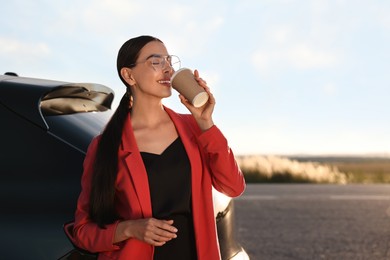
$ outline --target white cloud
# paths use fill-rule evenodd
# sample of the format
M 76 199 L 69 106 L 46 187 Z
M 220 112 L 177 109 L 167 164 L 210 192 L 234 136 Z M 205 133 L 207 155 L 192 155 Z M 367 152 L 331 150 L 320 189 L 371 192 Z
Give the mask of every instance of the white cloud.
M 195 57 L 203 53 L 213 35 L 224 25 L 224 17 L 217 11 L 212 13 L 204 11 L 202 5 L 178 2 L 173 1 L 168 3 L 159 1 L 144 1 L 140 2 L 124 0 L 98 0 L 80 4 L 77 10 L 69 6 L 62 12 L 60 17 L 55 24 L 52 25 L 52 31 L 61 28 L 72 37 L 76 34 L 79 34 L 90 42 L 97 40 L 99 44 L 105 48 L 115 48 L 130 37 L 146 34 L 156 36 L 166 43 L 168 51 L 179 55 L 184 53 L 189 57 Z
M 281 26 L 276 26 L 271 30 L 266 31 L 265 34 L 265 38 L 270 42 L 279 46 L 283 46 L 283 45 L 288 43 L 289 39 L 293 39 L 293 27 L 289 25 L 283 25 Z
M 6 71 L 11 71 L 16 73 L 20 75 L 29 76 L 33 76 L 34 72 L 38 70 L 42 71 L 42 67 L 47 67 L 53 55 L 52 51 L 46 42 L 38 42 L 31 40 L 21 40 L 9 37 L 0 37 L 0 66 L 3 74 Z
M 373 13 L 375 14 L 375 18 L 379 24 L 379 25 L 388 30 L 390 30 L 390 18 L 389 14 L 390 10 L 388 7 L 379 6 L 375 6 L 374 8 L 373 6 Z
M 23 57 L 27 59 L 35 57 L 47 56 L 50 54 L 50 50 L 47 44 L 42 42 L 33 43 L 25 41 L 21 41 L 11 38 L 0 37 L 0 56 L 10 56 L 15 55 Z
M 280 71 L 287 69 L 307 70 L 308 69 L 318 69 L 334 67 L 340 63 L 340 57 L 337 53 L 327 50 L 318 49 L 312 46 L 305 44 L 298 44 L 283 48 L 278 49 L 270 48 L 265 48 L 257 50 L 252 56 L 252 62 L 257 71 L 263 76 L 278 75 Z
M 328 96 L 333 96 L 337 94 L 338 93 L 338 89 L 335 84 L 331 83 L 328 83 L 322 86 L 322 88 L 323 92 Z
M 85 7 L 85 10 L 83 10 L 83 21 L 89 29 L 98 32 L 102 33 L 106 33 L 124 29 L 128 30 L 132 27 L 138 27 L 140 22 L 143 22 L 148 19 L 148 14 L 145 10 L 147 6 L 141 4 L 141 3 L 133 1 L 123 0 L 110 1 L 109 0 L 90 1 L 90 5 Z M 154 17 L 150 17 L 150 19 L 155 20 Z
M 327 27 L 323 34 L 318 33 L 317 27 L 323 28 L 321 24 L 317 25 L 314 29 L 306 31 L 299 26 L 299 22 L 294 24 L 276 24 L 267 26 L 262 33 L 263 37 L 260 41 L 260 45 L 251 56 L 253 67 L 263 76 L 274 76 L 287 69 L 304 70 L 329 68 L 334 67 L 341 63 L 342 55 L 340 55 L 341 51 L 337 49 L 332 45 L 332 41 L 329 41 L 328 37 L 332 36 L 333 39 L 336 30 Z
M 338 60 L 338 56 L 330 51 L 326 50 L 316 49 L 315 47 L 304 44 L 300 44 L 291 47 L 285 54 L 287 59 L 287 63 L 291 65 L 291 67 L 299 69 L 310 69 L 331 67 L 335 65 L 339 62 Z
M 193 57 L 197 57 L 203 54 L 208 46 L 210 39 L 220 28 L 224 23 L 224 18 L 217 14 L 204 20 L 200 19 L 195 19 L 196 11 L 192 10 L 193 11 L 189 12 L 187 17 L 182 17 L 182 21 L 176 21 L 180 23 L 170 24 L 170 29 L 165 31 L 164 35 L 166 36 L 162 39 L 167 45 L 170 50 L 173 50 L 177 53 L 183 54 L 185 53 L 188 58 Z

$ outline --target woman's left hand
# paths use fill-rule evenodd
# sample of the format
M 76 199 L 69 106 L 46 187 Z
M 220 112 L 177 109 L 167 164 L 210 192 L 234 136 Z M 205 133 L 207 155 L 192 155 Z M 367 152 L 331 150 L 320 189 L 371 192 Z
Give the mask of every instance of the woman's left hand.
M 209 96 L 209 98 L 205 105 L 201 107 L 194 107 L 184 96 L 180 94 L 179 97 L 181 101 L 182 104 L 187 107 L 187 109 L 191 112 L 198 124 L 200 128 L 204 131 L 210 128 L 214 125 L 212 118 L 212 114 L 215 106 L 215 99 L 209 88 L 206 83 L 203 79 L 199 77 L 199 73 L 198 70 L 194 70 L 194 75 L 196 80 L 201 87 L 205 89 L 205 90 Z

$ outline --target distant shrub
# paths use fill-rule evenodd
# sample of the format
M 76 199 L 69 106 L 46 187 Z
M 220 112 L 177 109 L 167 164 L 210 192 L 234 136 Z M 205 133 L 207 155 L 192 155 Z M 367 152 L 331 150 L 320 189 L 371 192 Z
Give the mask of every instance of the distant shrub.
M 348 177 L 348 183 L 390 183 L 390 157 L 366 157 L 364 158 L 346 158 L 340 161 L 330 162 L 334 165 L 341 171 L 346 173 Z
M 270 156 L 253 155 L 249 156 L 238 156 L 236 159 L 245 176 L 247 182 L 278 183 L 334 183 L 343 184 L 347 183 L 347 175 L 339 171 L 337 167 L 322 164 L 314 162 L 300 162 L 286 158 L 277 156 Z

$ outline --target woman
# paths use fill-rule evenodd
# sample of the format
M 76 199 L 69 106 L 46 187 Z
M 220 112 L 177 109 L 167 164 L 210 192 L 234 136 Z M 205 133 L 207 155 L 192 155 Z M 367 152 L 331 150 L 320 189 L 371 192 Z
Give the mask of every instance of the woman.
M 195 70 L 195 76 L 198 82 L 208 93 L 210 97 L 208 102 L 200 108 L 195 108 L 183 96 L 179 96 L 181 101 L 191 113 L 187 115 L 178 114 L 162 105 L 162 99 L 171 96 L 170 78 L 173 73 L 173 56 L 169 55 L 165 46 L 160 40 L 150 36 L 142 36 L 128 40 L 119 51 L 117 61 L 118 75 L 128 88 L 115 113 L 102 134 L 94 139 L 90 145 L 84 163 L 84 171 L 82 179 L 82 191 L 79 198 L 75 216 L 74 241 L 76 245 L 89 251 L 99 253 L 99 259 L 220 259 L 213 209 L 212 186 L 221 192 L 232 197 L 238 196 L 244 191 L 245 185 L 244 179 L 224 136 L 214 124 L 212 118 L 215 100 L 206 84 Z

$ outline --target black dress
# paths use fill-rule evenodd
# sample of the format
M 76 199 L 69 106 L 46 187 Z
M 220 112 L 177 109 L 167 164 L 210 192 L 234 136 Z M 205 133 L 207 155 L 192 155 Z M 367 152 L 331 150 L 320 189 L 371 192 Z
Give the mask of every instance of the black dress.
M 153 217 L 159 219 L 174 220 L 173 226 L 178 229 L 177 238 L 173 239 L 162 246 L 155 247 L 154 256 L 154 260 L 189 259 L 197 259 L 192 215 L 191 200 L 191 170 L 190 163 L 182 142 L 178 137 L 174 142 L 167 147 L 160 155 L 146 152 L 141 152 L 142 157 L 147 171 L 149 183 L 152 206 Z

